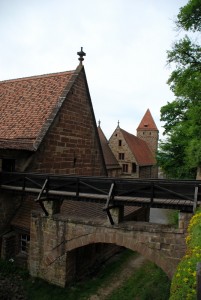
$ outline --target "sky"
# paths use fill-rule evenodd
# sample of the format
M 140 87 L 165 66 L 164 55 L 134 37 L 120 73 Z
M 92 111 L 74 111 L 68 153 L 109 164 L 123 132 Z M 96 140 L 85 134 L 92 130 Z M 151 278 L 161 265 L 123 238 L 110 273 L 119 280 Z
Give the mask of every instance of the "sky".
M 180 38 L 179 34 L 175 27 L 174 21 L 181 7 L 186 4 L 188 0 L 75 0 L 0 0 L 0 81 L 4 80 L 65 71 L 76 69 L 79 63 L 77 53 L 82 46 L 86 55 L 83 63 L 85 69 L 96 120 L 101 122 L 101 127 L 105 135 L 109 139 L 119 123 L 121 128 L 135 135 L 136 130 L 145 112 L 149 108 L 160 133 L 160 139 L 163 139 L 163 124 L 160 120 L 160 108 L 173 100 L 174 96 L 166 83 L 171 72 L 171 68 L 167 64 L 167 50 L 170 50 L 174 42 Z

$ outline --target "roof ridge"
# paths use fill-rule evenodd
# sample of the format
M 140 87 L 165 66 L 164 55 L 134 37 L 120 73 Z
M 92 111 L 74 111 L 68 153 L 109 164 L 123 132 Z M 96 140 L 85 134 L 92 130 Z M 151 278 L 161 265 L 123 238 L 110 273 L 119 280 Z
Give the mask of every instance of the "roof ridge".
M 37 79 L 43 77 L 59 76 L 63 76 L 62 75 L 70 73 L 73 73 L 77 70 L 72 70 L 68 71 L 64 71 L 51 73 L 47 73 L 38 75 L 34 75 L 23 77 L 16 78 L 10 79 L 8 79 L 0 81 L 0 83 L 4 83 L 5 81 L 5 83 L 9 82 L 22 81 L 29 79 Z

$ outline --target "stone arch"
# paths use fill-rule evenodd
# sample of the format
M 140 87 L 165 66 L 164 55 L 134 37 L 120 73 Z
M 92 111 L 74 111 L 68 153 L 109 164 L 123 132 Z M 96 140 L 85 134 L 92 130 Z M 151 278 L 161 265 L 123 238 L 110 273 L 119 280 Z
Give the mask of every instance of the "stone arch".
M 162 252 L 160 248 L 157 249 L 157 245 L 151 245 L 148 237 L 146 243 L 144 239 L 141 243 L 137 238 L 136 240 L 129 236 L 125 236 L 120 232 L 116 231 L 116 232 L 103 233 L 99 233 L 95 232 L 77 237 L 66 242 L 65 248 L 65 252 L 58 247 L 52 251 L 46 256 L 45 261 L 45 265 L 49 265 L 55 262 L 59 258 L 69 252 L 78 248 L 86 246 L 92 244 L 99 243 L 114 244 L 118 246 L 121 246 L 139 253 L 147 259 L 151 261 L 161 268 L 171 279 L 175 270 L 175 266 L 174 262 L 172 262 L 171 258 L 167 259 L 167 258 Z

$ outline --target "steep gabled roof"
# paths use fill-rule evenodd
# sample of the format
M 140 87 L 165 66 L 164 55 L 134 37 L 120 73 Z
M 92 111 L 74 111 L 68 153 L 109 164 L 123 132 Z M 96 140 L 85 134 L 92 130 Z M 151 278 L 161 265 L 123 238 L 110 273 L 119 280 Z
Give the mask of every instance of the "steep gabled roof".
M 154 165 L 156 162 L 151 151 L 146 143 L 146 142 L 135 136 L 129 133 L 122 129 L 120 129 L 125 140 L 129 148 L 135 157 L 138 164 L 140 166 Z
M 0 83 L 0 149 L 15 149 L 35 151 L 37 149 L 48 130 L 73 84 L 83 67 L 78 66 L 77 70 L 37 76 L 18 79 L 2 81 Z
M 158 131 L 158 129 L 156 125 L 149 109 L 148 108 L 140 123 L 137 129 L 137 131 L 139 130 L 143 130 L 143 131 L 147 130 L 151 130 Z
M 98 128 L 98 132 L 101 144 L 102 149 L 105 162 L 107 168 L 121 168 L 118 162 L 113 153 L 108 144 L 108 142 L 99 124 Z

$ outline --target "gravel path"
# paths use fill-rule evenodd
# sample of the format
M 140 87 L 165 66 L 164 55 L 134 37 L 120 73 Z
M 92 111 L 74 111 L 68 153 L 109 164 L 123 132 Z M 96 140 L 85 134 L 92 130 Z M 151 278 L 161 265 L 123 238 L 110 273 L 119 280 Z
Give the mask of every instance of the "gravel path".
M 133 257 L 129 260 L 127 262 L 123 267 L 122 270 L 113 277 L 107 286 L 103 288 L 104 287 L 99 288 L 99 289 L 96 294 L 93 295 L 88 298 L 88 300 L 105 300 L 111 293 L 122 285 L 124 281 L 125 281 L 133 274 L 134 270 L 136 270 L 140 268 L 146 260 L 143 256 L 139 255 L 134 257 Z

